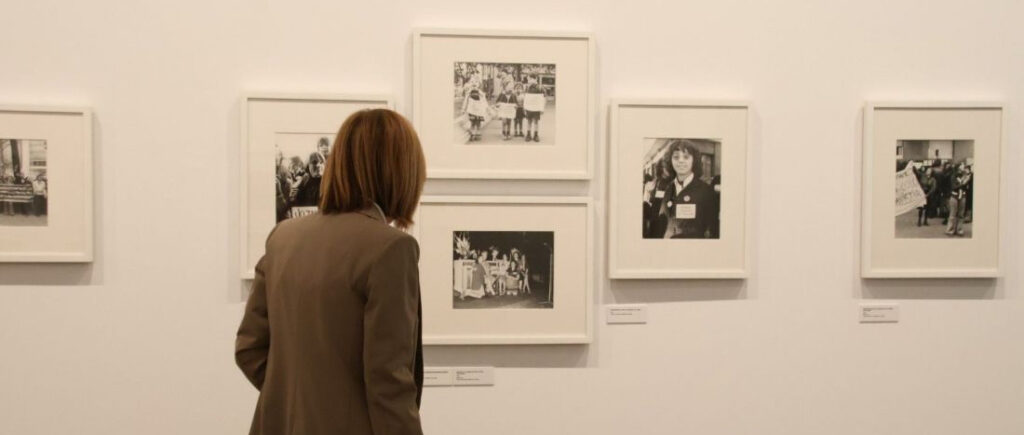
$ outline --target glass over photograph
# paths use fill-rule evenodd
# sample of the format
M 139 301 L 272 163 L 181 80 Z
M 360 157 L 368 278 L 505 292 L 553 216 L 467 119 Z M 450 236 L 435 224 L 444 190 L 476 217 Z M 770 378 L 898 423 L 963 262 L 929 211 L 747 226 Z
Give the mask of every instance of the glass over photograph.
M 275 144 L 276 224 L 287 219 L 315 213 L 318 209 L 320 185 L 333 134 L 327 133 L 280 133 L 275 135 Z
M 556 64 L 466 62 L 454 62 L 455 143 L 469 144 L 550 145 L 554 143 L 556 98 Z
M 502 308 L 511 309 L 553 308 L 553 253 L 554 233 L 549 231 L 518 232 L 514 231 L 454 231 L 453 236 L 453 308 L 460 309 Z
M 716 139 L 696 138 L 645 138 L 641 149 L 647 153 L 643 156 L 642 198 L 643 202 L 642 233 L 644 239 L 716 239 L 720 238 L 721 170 L 721 141 Z
M 917 238 L 972 237 L 973 207 L 973 176 L 974 140 L 898 140 L 896 148 L 895 211 L 895 238 Z
M 42 140 L 0 138 L 0 226 L 46 226 L 48 222 L 48 184 L 46 172 L 47 168 L 47 142 Z

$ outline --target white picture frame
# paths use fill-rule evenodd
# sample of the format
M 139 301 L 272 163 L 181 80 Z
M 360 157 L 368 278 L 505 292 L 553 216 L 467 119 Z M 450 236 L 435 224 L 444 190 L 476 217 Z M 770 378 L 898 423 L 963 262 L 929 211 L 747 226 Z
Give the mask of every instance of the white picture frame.
M 431 345 L 563 344 L 586 344 L 592 341 L 593 233 L 592 201 L 586 197 L 426 196 L 422 199 L 411 233 L 419 240 L 421 288 L 424 318 L 424 343 Z M 526 279 L 534 284 L 528 295 L 521 282 L 508 284 L 506 293 L 497 289 L 501 279 L 509 279 L 511 274 L 495 272 L 489 292 L 484 290 L 485 270 L 479 266 L 479 278 L 472 277 L 474 262 L 486 263 L 483 252 L 468 252 L 490 250 L 502 253 L 493 257 L 510 261 L 502 263 L 499 271 L 517 270 L 514 261 L 520 258 L 514 251 L 523 252 Z M 456 269 L 470 267 L 463 275 L 466 285 L 456 283 Z M 537 250 L 544 237 L 548 238 L 544 244 L 550 247 L 546 254 Z M 513 295 L 513 287 L 522 291 Z M 475 287 L 478 295 L 468 291 Z
M 1004 109 L 1001 104 L 993 102 L 867 102 L 864 108 L 863 143 L 861 273 L 862 278 L 997 278 L 1000 273 L 1001 178 L 1005 141 Z M 946 173 L 961 174 L 959 180 L 969 181 L 970 203 L 970 224 L 963 224 L 966 215 L 958 214 L 959 230 L 947 235 L 949 225 L 915 227 L 899 211 L 906 208 L 897 203 L 897 197 L 907 199 L 907 193 L 897 196 L 900 165 L 910 166 L 911 161 L 918 168 L 930 168 L 936 180 Z M 911 146 L 935 148 L 935 158 L 917 160 Z M 950 202 L 939 195 L 935 201 L 920 200 L 925 209 L 937 209 Z M 939 218 L 950 214 L 935 210 Z M 947 149 L 948 156 L 941 156 L 941 148 Z M 922 216 L 916 215 L 919 225 Z M 923 221 L 928 221 L 926 210 Z
M 748 277 L 750 224 L 747 200 L 750 184 L 748 179 L 749 129 L 749 104 L 742 101 L 707 101 L 668 99 L 614 99 L 609 106 L 610 127 L 609 188 L 609 238 L 608 267 L 610 279 L 742 279 Z M 675 179 L 666 174 L 669 156 L 665 154 L 674 141 L 707 147 L 709 152 L 701 152 L 703 165 L 709 165 L 702 175 L 718 202 L 711 207 L 712 202 L 693 198 L 696 204 L 684 204 L 692 198 L 684 194 L 679 204 L 671 204 L 675 183 L 658 181 Z M 666 227 L 670 210 L 689 213 L 679 216 L 703 222 L 696 234 L 675 234 L 676 238 L 666 238 L 668 229 L 651 223 L 660 220 Z M 719 209 L 718 213 L 701 213 L 702 209 Z M 648 196 L 648 185 L 655 187 Z M 707 177 L 710 171 L 719 178 Z M 672 208 L 689 207 L 681 211 Z
M 78 107 L 53 107 L 2 105 L 0 111 L 0 178 L 7 178 L 0 183 L 0 187 L 8 201 L 0 201 L 0 263 L 89 263 L 94 259 L 93 174 L 93 117 L 91 109 Z
M 241 98 L 240 173 L 240 275 L 242 279 L 253 279 L 255 265 L 264 252 L 265 241 L 278 220 L 276 200 L 276 160 L 278 151 L 301 147 L 305 137 L 327 137 L 331 146 L 341 125 L 348 116 L 359 110 L 370 108 L 393 108 L 393 99 L 386 95 L 330 94 L 249 93 Z M 317 151 L 318 139 L 313 139 L 309 147 L 309 153 Z M 301 157 L 304 153 L 291 151 Z
M 428 177 L 438 179 L 548 179 L 583 180 L 592 178 L 594 158 L 594 126 L 596 109 L 595 42 L 592 34 L 581 32 L 512 31 L 420 28 L 413 31 L 413 120 L 422 141 L 428 164 Z M 474 141 L 469 131 L 473 129 L 468 111 L 462 115 L 457 103 L 466 99 L 471 88 L 483 89 L 487 103 L 497 106 L 498 89 L 515 86 L 517 78 L 529 90 L 531 82 L 539 82 L 550 106 L 539 115 L 537 130 L 545 134 L 532 143 L 523 136 L 511 135 L 510 140 L 503 138 L 501 120 L 496 116 L 482 116 L 479 138 Z M 529 120 L 523 120 L 524 128 L 529 128 Z M 466 72 L 471 68 L 478 73 Z

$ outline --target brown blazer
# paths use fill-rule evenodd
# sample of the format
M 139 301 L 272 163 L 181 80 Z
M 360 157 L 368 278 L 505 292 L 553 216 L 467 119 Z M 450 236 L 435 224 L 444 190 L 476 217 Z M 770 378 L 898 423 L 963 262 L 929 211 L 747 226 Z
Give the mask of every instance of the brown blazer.
M 351 434 L 356 435 L 395 435 L 422 434 L 419 416 L 419 401 L 422 390 L 422 351 L 418 263 L 419 249 L 414 238 L 385 224 L 375 208 L 353 213 L 326 215 L 316 214 L 281 222 L 267 239 L 266 253 L 257 264 L 252 289 L 237 336 L 235 351 L 237 365 L 260 392 L 250 434 L 279 435 Z

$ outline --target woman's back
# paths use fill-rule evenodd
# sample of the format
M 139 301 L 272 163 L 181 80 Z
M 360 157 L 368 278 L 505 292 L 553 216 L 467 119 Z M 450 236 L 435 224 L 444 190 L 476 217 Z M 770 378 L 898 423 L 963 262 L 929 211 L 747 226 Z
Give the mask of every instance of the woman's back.
M 401 318 L 416 318 L 418 311 L 418 247 L 412 237 L 385 224 L 373 209 L 360 212 L 325 215 L 317 214 L 282 222 L 268 238 L 266 254 L 258 265 L 253 297 L 264 297 L 255 309 L 265 309 L 269 332 L 267 359 L 246 360 L 245 352 L 238 352 L 239 364 L 261 391 L 251 431 L 256 434 L 385 433 L 416 433 L 403 428 L 419 427 L 418 410 L 400 404 L 415 405 L 419 392 L 414 374 L 422 367 L 415 351 L 419 332 L 402 327 Z M 239 348 L 244 350 L 247 338 L 258 348 L 261 334 L 245 335 L 245 321 L 239 333 Z M 410 395 L 403 401 L 394 400 L 396 394 Z M 265 374 L 257 367 L 265 363 Z
M 365 109 L 350 115 L 340 128 L 331 151 L 326 155 L 324 172 L 319 187 L 318 214 L 282 221 L 269 235 L 264 255 L 256 265 L 255 277 L 235 344 L 236 361 L 245 375 L 260 392 L 251 429 L 251 434 L 283 434 L 421 435 L 419 408 L 423 377 L 418 263 L 419 251 L 415 239 L 390 225 L 407 229 L 411 224 L 425 181 L 426 167 L 418 137 L 409 121 L 389 109 Z

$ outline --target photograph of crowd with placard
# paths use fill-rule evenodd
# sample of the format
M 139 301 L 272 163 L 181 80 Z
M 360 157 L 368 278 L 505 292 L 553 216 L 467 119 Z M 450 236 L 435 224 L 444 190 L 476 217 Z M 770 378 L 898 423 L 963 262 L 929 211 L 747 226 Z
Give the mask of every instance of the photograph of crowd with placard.
M 898 140 L 896 147 L 895 212 L 895 237 L 900 238 L 913 238 L 972 237 L 973 213 L 974 140 Z
M 640 148 L 645 154 L 643 160 L 642 195 L 643 205 L 642 234 L 644 239 L 716 239 L 720 238 L 721 170 L 721 141 L 716 139 L 680 138 L 646 138 Z
M 46 172 L 47 168 L 47 142 L 42 140 L 1 138 L 0 143 L 0 226 L 46 226 L 48 222 L 48 184 Z
M 465 62 L 454 62 L 455 143 L 520 144 L 550 145 L 554 143 L 555 131 L 555 101 L 556 64 Z
M 275 136 L 276 160 L 275 164 L 276 204 L 276 222 L 315 213 L 318 209 L 319 194 L 323 171 L 330 148 L 330 133 L 280 133 Z
M 453 236 L 453 308 L 460 309 L 491 308 L 521 309 L 538 308 L 550 308 L 554 306 L 553 290 L 554 233 L 549 231 L 454 231 Z

